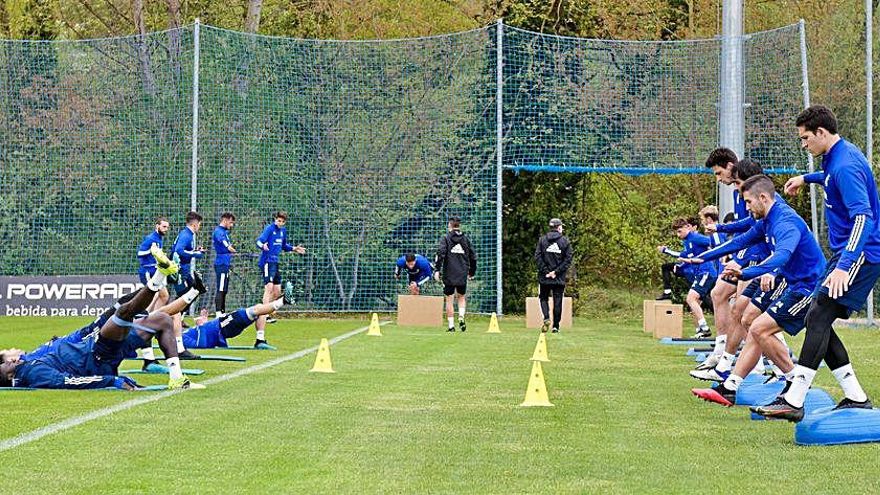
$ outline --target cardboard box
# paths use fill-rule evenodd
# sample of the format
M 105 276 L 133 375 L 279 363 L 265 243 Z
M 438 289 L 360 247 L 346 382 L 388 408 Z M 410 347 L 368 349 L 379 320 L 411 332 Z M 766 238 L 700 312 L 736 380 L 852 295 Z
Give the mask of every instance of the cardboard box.
M 443 327 L 444 298 L 440 296 L 430 296 L 398 295 L 398 303 L 397 324 L 403 326 L 414 326 Z
M 654 337 L 659 339 L 665 337 L 682 338 L 683 314 L 683 306 L 679 304 L 658 303 L 654 305 Z
M 643 332 L 653 334 L 655 326 L 654 311 L 654 306 L 659 302 L 656 300 L 651 299 L 647 300 L 643 300 Z
M 543 316 L 540 307 L 540 302 L 538 297 L 526 297 L 526 328 L 540 328 L 543 323 Z M 564 297 L 563 300 L 562 316 L 560 324 L 560 328 L 571 328 L 573 324 L 572 311 L 572 297 Z M 553 306 L 553 299 L 551 296 L 548 301 L 550 310 L 550 315 L 552 320 Z

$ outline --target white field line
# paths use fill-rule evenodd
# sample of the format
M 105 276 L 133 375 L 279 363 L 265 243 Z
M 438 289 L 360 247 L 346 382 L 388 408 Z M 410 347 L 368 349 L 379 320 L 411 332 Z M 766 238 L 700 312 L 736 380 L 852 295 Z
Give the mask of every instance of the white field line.
M 143 396 L 101 409 L 79 416 L 71 418 L 30 431 L 11 438 L 0 441 L 0 453 L 92 421 L 145 404 L 151 403 L 187 391 L 183 390 L 171 390 L 157 393 L 149 393 L 145 392 Z M 212 385 L 225 382 L 240 377 L 252 374 L 304 356 L 317 351 L 318 346 L 314 346 L 272 360 L 200 382 L 205 385 Z M 332 338 L 328 341 L 332 345 L 368 330 L 370 326 L 365 326 Z M 379 324 L 383 326 L 391 322 L 387 321 Z

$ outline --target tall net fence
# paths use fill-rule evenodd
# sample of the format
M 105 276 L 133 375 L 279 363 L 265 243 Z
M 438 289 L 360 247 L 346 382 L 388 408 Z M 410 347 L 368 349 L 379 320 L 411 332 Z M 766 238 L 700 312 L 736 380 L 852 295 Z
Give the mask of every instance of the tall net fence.
M 582 39 L 546 35 L 505 27 L 504 46 L 504 162 L 506 168 L 542 171 L 609 171 L 629 174 L 701 172 L 706 155 L 718 145 L 721 39 L 668 42 L 634 42 Z M 807 160 L 791 137 L 794 118 L 803 106 L 798 25 L 747 36 L 744 42 L 746 138 L 746 152 L 774 173 L 804 169 Z
M 160 214 L 172 220 L 165 248 L 169 248 L 193 199 L 205 219 L 198 243 L 209 247 L 215 220 L 226 210 L 238 216 L 231 237 L 240 254 L 235 257 L 228 307 L 255 303 L 262 293 L 255 240 L 276 209 L 288 210 L 290 239 L 308 248 L 305 256 L 284 254 L 281 271 L 296 285 L 296 311 L 368 311 L 393 309 L 406 282 L 392 279 L 394 261 L 408 251 L 432 258 L 450 216 L 459 216 L 479 256 L 477 275 L 469 285 L 469 309 L 492 312 L 499 304 L 498 133 L 502 135 L 504 169 L 620 171 L 626 173 L 703 171 L 699 161 L 717 144 L 719 40 L 643 43 L 562 38 L 496 26 L 438 37 L 389 41 L 345 42 L 264 37 L 200 26 L 124 38 L 70 42 L 0 41 L 0 244 L 0 275 L 134 274 L 138 244 Z M 804 163 L 786 124 L 801 106 L 796 26 L 750 36 L 746 42 L 747 144 L 771 169 L 802 168 Z M 213 252 L 196 266 L 213 285 Z M 503 62 L 500 88 L 497 83 L 499 28 Z M 428 284 L 428 294 L 440 294 L 441 287 Z M 496 107 L 501 96 L 500 129 Z

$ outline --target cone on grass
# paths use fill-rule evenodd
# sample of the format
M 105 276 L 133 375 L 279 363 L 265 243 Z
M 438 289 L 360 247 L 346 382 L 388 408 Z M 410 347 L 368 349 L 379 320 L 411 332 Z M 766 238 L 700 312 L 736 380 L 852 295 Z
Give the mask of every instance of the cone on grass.
M 546 334 L 541 333 L 537 343 L 531 360 L 537 362 L 550 362 L 548 354 L 547 346 L 546 341 Z
M 533 361 L 532 369 L 524 401 L 519 405 L 522 407 L 553 407 L 554 405 L 550 403 L 546 386 L 543 374 L 541 362 L 537 361 Z
M 370 336 L 382 336 L 381 332 L 377 313 L 373 313 L 371 321 L 367 335 Z
M 498 323 L 497 314 L 493 312 L 490 320 L 489 327 L 486 333 L 501 333 L 500 328 Z
M 329 342 L 326 338 L 323 338 L 320 343 L 313 368 L 309 372 L 331 373 L 335 372 L 332 367 Z

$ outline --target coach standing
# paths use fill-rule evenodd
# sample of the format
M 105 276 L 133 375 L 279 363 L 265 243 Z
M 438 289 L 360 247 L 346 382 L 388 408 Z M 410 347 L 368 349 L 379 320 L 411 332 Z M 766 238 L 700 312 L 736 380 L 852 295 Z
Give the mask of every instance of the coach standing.
M 548 297 L 552 291 L 554 302 L 554 307 L 552 325 L 552 333 L 558 333 L 562 314 L 563 299 L 567 273 L 572 261 L 573 255 L 569 240 L 562 235 L 563 227 L 562 221 L 556 217 L 549 221 L 549 232 L 539 239 L 535 253 L 535 258 L 538 268 L 539 297 L 543 320 L 542 332 L 547 332 L 551 324 L 549 310 Z

